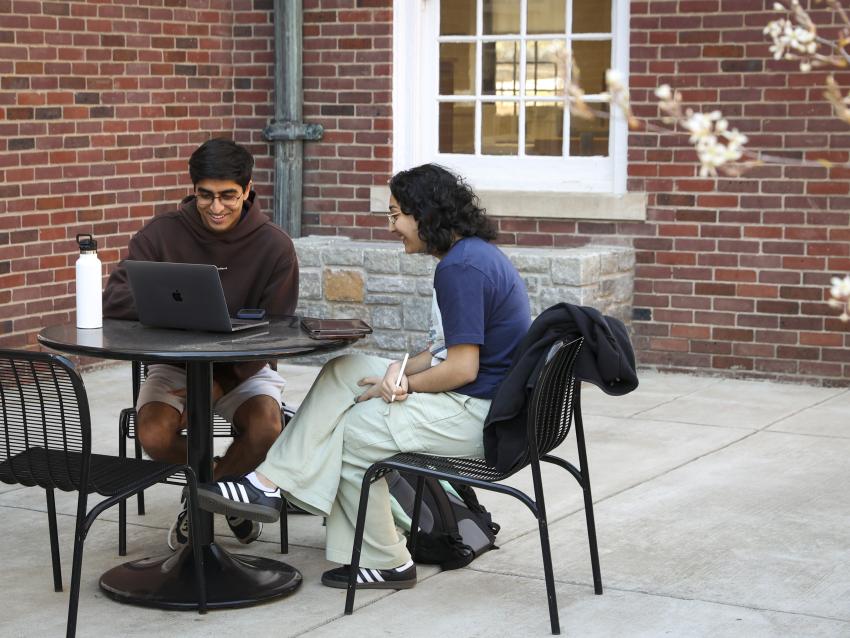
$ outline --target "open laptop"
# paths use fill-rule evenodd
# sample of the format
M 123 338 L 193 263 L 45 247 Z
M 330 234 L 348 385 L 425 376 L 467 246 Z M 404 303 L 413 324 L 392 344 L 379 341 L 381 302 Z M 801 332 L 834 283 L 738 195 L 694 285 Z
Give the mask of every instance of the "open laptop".
M 214 265 L 140 261 L 123 261 L 135 302 L 140 322 L 146 326 L 227 333 L 269 325 L 268 320 L 244 320 L 230 317 L 218 270 Z

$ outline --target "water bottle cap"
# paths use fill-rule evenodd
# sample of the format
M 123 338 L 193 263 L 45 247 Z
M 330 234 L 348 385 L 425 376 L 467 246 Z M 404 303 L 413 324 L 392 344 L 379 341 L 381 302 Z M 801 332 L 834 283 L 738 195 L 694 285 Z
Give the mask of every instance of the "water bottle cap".
M 81 252 L 97 252 L 97 241 L 93 238 L 91 234 L 76 234 L 76 240 L 79 246 Z

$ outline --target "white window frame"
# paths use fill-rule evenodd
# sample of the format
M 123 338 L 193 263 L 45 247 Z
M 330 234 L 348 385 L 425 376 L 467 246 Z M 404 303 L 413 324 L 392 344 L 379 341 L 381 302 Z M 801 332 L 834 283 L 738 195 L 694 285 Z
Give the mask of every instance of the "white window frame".
M 393 172 L 427 162 L 436 162 L 454 169 L 465 176 L 478 191 L 519 191 L 553 193 L 595 193 L 620 196 L 626 192 L 627 143 L 627 125 L 619 109 L 613 108 L 608 157 L 575 157 L 559 158 L 532 156 L 518 157 L 482 156 L 446 154 L 438 152 L 437 109 L 438 81 L 437 48 L 439 0 L 394 0 L 394 23 L 393 46 L 394 77 L 393 104 L 394 135 Z M 612 67 L 628 80 L 629 0 L 612 0 Z

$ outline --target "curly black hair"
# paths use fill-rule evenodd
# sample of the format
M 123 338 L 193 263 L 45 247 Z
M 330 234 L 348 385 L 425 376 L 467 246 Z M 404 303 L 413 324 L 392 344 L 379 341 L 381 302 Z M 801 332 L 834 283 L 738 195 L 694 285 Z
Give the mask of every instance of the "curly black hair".
M 481 208 L 479 200 L 468 184 L 462 178 L 443 167 L 435 164 L 425 164 L 395 174 L 389 182 L 390 191 L 404 213 L 412 215 L 418 224 L 418 235 L 426 245 L 427 251 L 434 255 L 444 255 L 459 237 L 478 237 L 488 241 L 495 239 L 497 235 L 494 223 L 486 216 L 486 210 Z

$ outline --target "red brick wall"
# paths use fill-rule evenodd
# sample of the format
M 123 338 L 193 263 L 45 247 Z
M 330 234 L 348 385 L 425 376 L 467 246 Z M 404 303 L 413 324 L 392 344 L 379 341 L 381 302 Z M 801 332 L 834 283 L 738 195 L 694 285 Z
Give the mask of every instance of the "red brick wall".
M 630 134 L 629 190 L 648 192 L 648 221 L 643 223 L 500 219 L 501 240 L 509 244 L 561 246 L 593 242 L 633 243 L 638 252 L 634 329 L 639 362 L 664 368 L 714 370 L 726 373 L 840 383 L 850 380 L 850 333 L 824 301 L 829 276 L 850 271 L 850 183 L 846 167 L 800 166 L 799 160 L 849 161 L 850 129 L 834 118 L 821 95 L 825 72 L 800 73 L 794 63 L 772 61 L 762 28 L 773 17 L 772 0 L 632 1 L 631 87 L 637 114 L 660 124 L 652 89 L 663 81 L 678 87 L 695 110 L 721 108 L 732 124 L 750 135 L 749 147 L 785 157 L 790 164 L 755 168 L 741 178 L 701 178 L 685 135 L 642 132 Z M 230 135 L 249 146 L 257 158 L 256 188 L 271 206 L 272 152 L 260 133 L 273 117 L 273 37 L 272 0 L 169 0 L 49 2 L 42 0 L 0 0 L 0 341 L 2 345 L 32 344 L 39 326 L 69 319 L 73 308 L 74 234 L 93 231 L 101 240 L 101 258 L 111 266 L 143 220 L 170 207 L 189 189 L 185 160 L 196 145 L 214 134 Z M 304 234 L 339 234 L 362 238 L 387 239 L 384 217 L 369 213 L 369 187 L 386 183 L 392 168 L 392 0 L 304 0 L 304 121 L 324 124 L 323 140 L 305 143 Z M 850 88 L 850 74 L 843 73 L 838 82 Z
M 33 345 L 39 327 L 71 319 L 74 306 L 74 263 L 78 255 L 73 238 L 78 232 L 92 232 L 99 241 L 100 257 L 109 269 L 144 220 L 171 206 L 190 191 L 186 161 L 192 149 L 213 135 L 234 135 L 259 155 L 259 191 L 270 194 L 268 148 L 256 131 L 267 124 L 272 86 L 273 44 L 271 28 L 271 0 L 194 0 L 84 1 L 0 0 L 0 293 L 0 346 Z
M 304 120 L 311 123 L 321 123 L 325 130 L 322 142 L 305 144 L 304 198 L 302 234 L 339 234 L 361 239 L 387 239 L 386 217 L 370 214 L 369 186 L 387 184 L 392 168 L 392 0 L 304 0 L 303 64 Z
M 836 119 L 822 95 L 827 72 L 800 73 L 798 63 L 772 60 L 762 28 L 777 16 L 771 0 L 684 0 L 663 2 L 632 2 L 631 88 L 638 115 L 658 118 L 653 89 L 662 82 L 678 88 L 694 110 L 720 109 L 733 125 L 750 137 L 748 147 L 788 159 L 788 164 L 757 166 L 740 178 L 699 178 L 694 154 L 685 135 L 648 132 L 630 136 L 629 189 L 649 193 L 648 223 L 641 227 L 619 224 L 605 232 L 632 236 L 638 255 L 634 324 L 641 363 L 671 368 L 697 368 L 832 382 L 850 380 L 850 330 L 826 304 L 829 276 L 850 271 L 850 171 L 847 167 L 850 127 Z M 840 84 L 850 88 L 850 73 L 836 74 Z M 820 24 L 828 24 L 830 13 L 812 14 Z M 816 159 L 845 164 L 831 168 L 816 164 Z M 801 159 L 814 165 L 800 166 Z
M 665 369 L 703 369 L 750 376 L 844 383 L 850 378 L 850 332 L 825 302 L 830 275 L 850 271 L 850 171 L 846 167 L 800 166 L 800 160 L 848 162 L 850 127 L 836 120 L 822 96 L 825 72 L 800 73 L 795 63 L 773 61 L 762 28 L 778 15 L 772 10 L 773 0 L 655 0 L 631 3 L 631 88 L 637 114 L 660 127 L 653 89 L 663 82 L 678 87 L 694 110 L 721 108 L 732 124 L 750 137 L 749 147 L 787 158 L 788 164 L 754 168 L 740 178 L 702 178 L 686 135 L 643 132 L 630 134 L 628 189 L 649 194 L 647 223 L 584 222 L 501 218 L 502 243 L 565 247 L 589 242 L 632 243 L 638 252 L 634 323 L 639 362 Z M 308 145 L 305 232 L 385 239 L 384 218 L 368 214 L 368 185 L 385 183 L 391 172 L 389 134 L 391 35 L 388 11 L 362 7 L 365 3 L 311 0 L 305 22 L 305 120 L 323 122 L 327 132 L 322 144 Z M 832 17 L 822 11 L 813 15 L 822 25 Z M 839 81 L 850 89 L 850 74 L 838 74 Z

